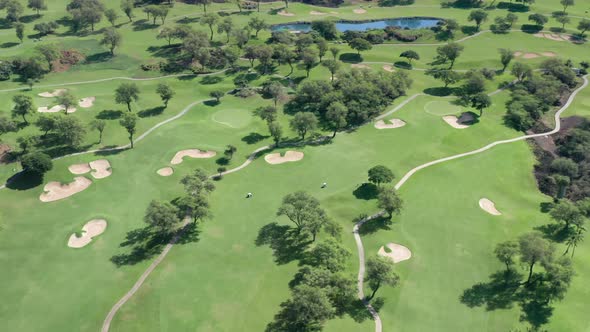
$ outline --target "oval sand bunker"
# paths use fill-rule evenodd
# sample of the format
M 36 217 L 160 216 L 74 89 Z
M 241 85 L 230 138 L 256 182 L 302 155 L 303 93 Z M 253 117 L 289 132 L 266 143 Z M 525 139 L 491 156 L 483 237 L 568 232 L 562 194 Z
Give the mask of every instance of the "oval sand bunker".
M 282 157 L 280 153 L 277 153 L 267 154 L 264 158 L 267 163 L 272 164 L 281 164 L 287 162 L 293 162 L 301 160 L 304 156 L 304 152 L 294 151 L 287 151 Z
M 498 211 L 495 206 L 495 203 L 490 200 L 486 198 L 483 198 L 479 200 L 479 204 L 480 208 L 492 215 L 501 215 L 501 212 Z
M 389 249 L 390 253 L 385 250 L 385 246 L 382 246 L 379 250 L 377 254 L 384 257 L 388 257 L 392 259 L 394 263 L 396 263 L 407 260 L 411 258 L 411 251 L 407 247 L 397 244 L 393 243 L 385 244 Z
M 63 185 L 59 182 L 55 181 L 50 182 L 45 185 L 44 190 L 45 192 L 40 195 L 39 199 L 43 202 L 50 202 L 62 199 L 69 197 L 86 189 L 92 184 L 92 181 L 86 178 L 81 176 L 75 178 L 73 182 Z
M 382 120 L 377 121 L 374 125 L 376 129 L 393 129 L 402 127 L 406 125 L 406 122 L 400 119 L 391 119 L 389 124 Z
M 106 230 L 107 224 L 106 220 L 100 219 L 95 219 L 86 223 L 83 227 L 82 232 L 82 236 L 78 237 L 74 234 L 71 235 L 68 241 L 68 247 L 75 248 L 81 248 L 89 244 L 92 240 L 92 238 L 97 236 L 101 234 Z
M 184 150 L 177 152 L 171 161 L 171 164 L 175 165 L 178 164 L 182 163 L 184 157 L 199 158 L 211 158 L 215 156 L 217 152 L 213 151 L 202 151 L 198 149 L 186 149 L 188 150 Z
M 451 126 L 456 129 L 464 129 L 469 128 L 471 124 L 474 120 L 475 119 L 472 113 L 464 113 L 459 117 L 457 117 L 453 115 L 443 116 L 443 118 L 442 118 L 445 122 Z
M 164 177 L 171 176 L 174 172 L 173 168 L 171 167 L 165 167 L 158 170 L 157 169 L 157 174 Z

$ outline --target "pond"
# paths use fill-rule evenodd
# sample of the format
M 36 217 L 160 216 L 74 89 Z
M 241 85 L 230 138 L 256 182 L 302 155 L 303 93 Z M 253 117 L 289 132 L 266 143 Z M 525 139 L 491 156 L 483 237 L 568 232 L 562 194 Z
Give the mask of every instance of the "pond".
M 349 21 L 335 22 L 336 28 L 339 32 L 349 31 L 365 31 L 373 29 L 383 29 L 390 26 L 398 27 L 404 29 L 418 29 L 435 27 L 441 20 L 434 18 L 424 18 L 415 17 L 411 18 L 404 18 L 390 19 L 371 21 L 358 21 L 360 22 Z M 272 31 L 296 31 L 307 32 L 311 31 L 311 23 L 289 23 L 285 24 L 280 24 L 272 26 Z

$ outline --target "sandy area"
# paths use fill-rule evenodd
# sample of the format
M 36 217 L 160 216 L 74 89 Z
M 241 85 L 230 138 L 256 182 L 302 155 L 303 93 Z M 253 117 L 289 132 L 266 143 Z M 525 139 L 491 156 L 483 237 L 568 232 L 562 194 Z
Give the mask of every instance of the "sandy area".
M 83 108 L 87 108 L 92 107 L 96 98 L 92 96 L 93 97 L 87 97 L 80 99 L 79 104 L 79 106 Z
M 376 122 L 374 126 L 375 126 L 376 129 L 391 129 L 398 128 L 402 127 L 406 125 L 406 122 L 400 119 L 392 119 L 388 121 L 391 123 L 387 123 L 383 120 L 380 120 Z
M 353 12 L 356 14 L 362 14 L 366 13 L 366 10 L 361 8 L 356 8 L 358 9 L 354 9 Z
M 73 174 L 78 175 L 87 173 L 91 171 L 90 165 L 88 163 L 85 163 L 81 164 L 75 164 L 68 167 L 68 170 Z
M 501 215 L 501 212 L 498 211 L 495 206 L 495 203 L 490 200 L 486 198 L 483 198 L 479 200 L 479 204 L 480 208 L 489 213 L 493 215 Z
M 38 96 L 46 98 L 51 98 L 56 97 L 61 95 L 68 90 L 64 89 L 57 89 L 52 92 L 43 92 L 38 94 Z
M 217 152 L 213 151 L 202 151 L 198 149 L 188 149 L 186 150 L 182 150 L 176 153 L 170 163 L 174 165 L 182 163 L 183 159 L 185 156 L 193 158 L 211 158 L 215 156 Z
M 540 55 L 535 53 L 524 53 L 524 56 L 523 54 L 522 58 L 527 59 L 532 59 L 540 57 Z
M 370 69 L 370 67 L 364 64 L 351 64 L 351 67 L 354 68 L 366 69 Z
M 82 237 L 77 237 L 75 233 L 71 235 L 68 241 L 68 247 L 75 248 L 81 248 L 85 246 L 91 242 L 93 237 L 95 237 L 101 234 L 106 230 L 107 224 L 106 220 L 100 219 L 95 219 L 86 223 L 83 227 L 82 232 Z
M 44 193 L 41 194 L 39 198 L 42 202 L 50 202 L 62 199 L 69 197 L 86 189 L 92 184 L 92 181 L 85 177 L 79 176 L 74 179 L 74 182 L 67 184 L 62 185 L 60 182 L 53 181 L 46 184 L 44 188 Z
M 385 257 L 388 257 L 392 259 L 394 263 L 396 263 L 410 259 L 412 255 L 410 250 L 406 247 L 398 244 L 390 243 L 386 245 L 392 252 L 386 252 L 384 246 L 381 247 L 378 252 L 378 255 Z
M 458 118 L 458 117 L 453 115 L 443 116 L 443 120 L 448 124 L 454 128 L 459 129 L 463 129 L 471 127 L 469 123 L 473 121 L 474 120 L 474 116 L 470 113 L 464 113 Z
M 320 16 L 327 15 L 327 13 L 320 12 L 316 11 L 310 11 L 309 14 L 312 15 Z
M 536 37 L 537 37 L 549 39 L 555 41 L 570 41 L 569 37 L 566 35 L 559 34 L 547 33 L 540 32 L 533 35 Z
M 282 10 L 276 13 L 279 15 L 284 16 L 288 16 L 288 17 L 296 15 L 294 13 L 290 13 L 285 11 L 286 10 Z
M 383 68 L 383 70 L 390 72 L 395 72 L 395 68 L 394 70 L 393 66 L 389 65 L 385 65 L 381 68 Z
M 286 153 L 282 156 L 278 153 L 267 154 L 264 158 L 267 163 L 272 164 L 281 164 L 287 162 L 293 162 L 301 160 L 304 156 L 304 152 L 294 151 L 286 151 Z
M 161 176 L 168 177 L 166 176 L 171 176 L 174 172 L 173 168 L 171 167 L 165 167 L 158 170 L 157 169 L 157 174 Z
M 89 163 L 89 167 L 93 170 L 91 174 L 95 179 L 100 179 L 105 178 L 111 175 L 112 173 L 111 166 L 108 160 L 104 159 L 99 159 L 101 160 L 96 160 Z
M 39 112 L 44 113 L 55 113 L 60 112 L 65 110 L 65 106 L 61 105 L 57 105 L 50 108 L 46 107 L 40 107 L 36 110 Z M 68 109 L 67 113 L 72 113 L 76 112 L 76 108 L 72 107 Z
M 517 52 L 514 52 L 514 56 L 517 57 L 518 57 L 522 56 L 523 52 L 519 51 L 515 51 Z
M 542 52 L 541 55 L 548 57 L 555 57 L 556 55 L 556 53 L 552 52 Z

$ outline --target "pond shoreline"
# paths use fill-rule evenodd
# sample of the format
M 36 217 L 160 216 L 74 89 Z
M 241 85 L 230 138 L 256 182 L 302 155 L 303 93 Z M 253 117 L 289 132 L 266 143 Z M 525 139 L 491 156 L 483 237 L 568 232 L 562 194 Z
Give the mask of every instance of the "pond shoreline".
M 436 17 L 420 16 L 413 16 L 411 17 L 404 17 L 388 18 L 372 19 L 356 20 L 342 19 L 334 20 L 334 24 L 361 24 L 377 22 L 396 21 L 406 21 L 417 20 L 434 21 L 443 22 L 446 20 L 441 18 Z M 312 21 L 295 21 L 291 22 L 275 24 L 270 26 L 271 31 L 281 31 L 280 27 L 286 27 L 294 25 L 309 25 L 311 28 Z

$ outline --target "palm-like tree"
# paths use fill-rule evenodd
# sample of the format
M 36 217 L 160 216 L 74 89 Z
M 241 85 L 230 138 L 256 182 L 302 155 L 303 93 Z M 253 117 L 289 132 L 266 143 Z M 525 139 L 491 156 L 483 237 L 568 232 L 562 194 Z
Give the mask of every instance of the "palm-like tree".
M 584 229 L 582 228 L 576 232 L 569 237 L 566 241 L 567 248 L 563 255 L 566 255 L 569 251 L 571 247 L 572 250 L 571 257 L 573 258 L 575 252 L 575 248 L 583 241 L 584 235 L 583 233 Z

